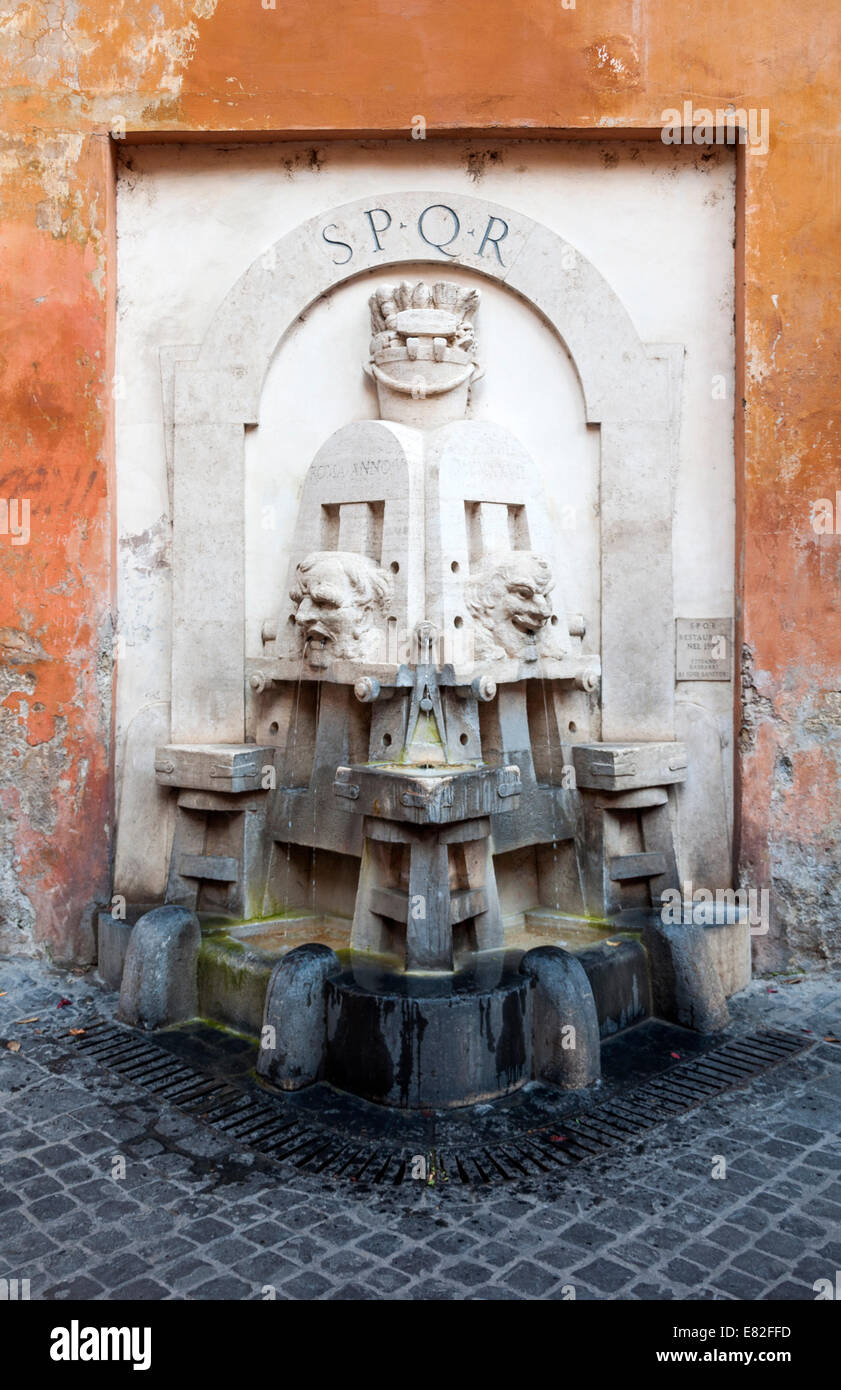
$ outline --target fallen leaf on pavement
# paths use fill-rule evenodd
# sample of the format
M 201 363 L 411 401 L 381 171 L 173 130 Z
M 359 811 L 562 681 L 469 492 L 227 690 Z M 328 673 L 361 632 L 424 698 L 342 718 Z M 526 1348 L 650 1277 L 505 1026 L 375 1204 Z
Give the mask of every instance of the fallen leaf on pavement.
M 68 1033 L 72 1036 L 79 1036 L 85 1034 L 87 1030 L 84 1028 L 71 1028 Z
M 8 1040 L 4 1042 L 6 1050 L 16 1053 L 20 1051 L 21 1045 L 19 1041 L 13 1040 Z
M 58 1002 L 57 1007 L 59 1008 L 73 1004 L 71 1000 L 63 996 Z
M 841 1043 L 841 1040 L 836 1037 L 832 1035 L 828 1035 L 824 1037 L 824 1042 L 835 1043 Z
M 38 1016 L 28 1018 L 16 1020 L 12 1022 L 17 1025 L 28 1024 L 40 1021 Z

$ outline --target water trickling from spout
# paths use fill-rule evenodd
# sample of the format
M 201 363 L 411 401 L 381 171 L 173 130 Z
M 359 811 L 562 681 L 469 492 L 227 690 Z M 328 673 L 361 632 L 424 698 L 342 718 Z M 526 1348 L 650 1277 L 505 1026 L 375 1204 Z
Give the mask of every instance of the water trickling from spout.
M 316 842 L 317 810 L 315 796 L 312 800 L 311 870 L 311 906 L 314 913 L 316 909 L 316 857 L 317 853 Z M 322 682 L 318 681 L 316 685 L 316 698 L 314 727 L 317 733 L 320 726 L 320 714 Z M 326 643 L 322 639 L 321 645 L 322 651 Z
M 555 910 L 560 912 L 559 876 L 558 869 L 557 801 L 552 756 L 552 740 L 549 713 L 549 699 L 547 695 L 547 682 L 545 676 L 541 675 L 540 680 L 544 710 L 544 723 L 547 748 L 552 826 L 553 876 L 555 902 Z M 554 712 L 554 700 L 552 706 Z
M 295 784 L 292 761 L 297 740 L 299 714 L 304 662 L 306 658 L 307 646 L 306 641 L 302 647 L 295 687 L 294 714 L 287 729 L 287 736 L 284 763 L 285 772 L 284 785 L 290 790 Z M 286 867 L 284 894 L 284 912 L 289 912 L 291 907 L 290 883 L 291 875 L 291 853 L 293 824 L 292 817 L 292 790 L 286 791 L 287 810 Z

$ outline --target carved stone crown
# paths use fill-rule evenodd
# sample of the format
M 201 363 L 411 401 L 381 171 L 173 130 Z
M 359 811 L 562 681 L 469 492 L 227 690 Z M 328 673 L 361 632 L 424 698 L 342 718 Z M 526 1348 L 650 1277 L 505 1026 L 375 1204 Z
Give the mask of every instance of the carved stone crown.
M 472 318 L 479 304 L 479 292 L 448 282 L 410 284 L 404 281 L 398 286 L 381 286 L 369 300 L 373 333 L 366 371 L 376 382 L 382 419 L 417 425 L 439 425 L 464 415 L 470 384 L 481 376 Z
M 476 360 L 477 348 L 472 320 L 479 303 L 479 292 L 474 289 L 466 289 L 452 282 L 441 281 L 432 285 L 422 282 L 412 285 L 405 281 L 398 286 L 381 286 L 370 299 L 372 337 L 370 351 L 372 363 L 383 364 L 409 360 L 430 360 L 465 364 Z

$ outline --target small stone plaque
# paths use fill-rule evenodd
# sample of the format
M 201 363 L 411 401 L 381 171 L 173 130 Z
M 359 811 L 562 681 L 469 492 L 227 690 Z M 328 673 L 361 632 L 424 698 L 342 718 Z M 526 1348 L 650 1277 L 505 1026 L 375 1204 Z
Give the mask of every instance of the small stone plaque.
M 715 619 L 686 619 L 676 618 L 676 680 L 697 680 L 730 681 L 732 673 L 732 620 L 727 618 Z

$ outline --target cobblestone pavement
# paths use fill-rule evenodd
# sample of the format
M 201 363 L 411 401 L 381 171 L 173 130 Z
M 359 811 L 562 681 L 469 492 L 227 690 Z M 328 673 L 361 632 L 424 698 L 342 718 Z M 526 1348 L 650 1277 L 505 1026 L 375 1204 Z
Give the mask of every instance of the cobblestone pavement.
M 30 961 L 0 961 L 0 1276 L 29 1279 L 31 1299 L 262 1299 L 447 1299 L 815 1299 L 814 1283 L 841 1271 L 841 1045 L 823 1039 L 841 1036 L 841 972 L 810 975 L 798 982 L 757 981 L 731 1005 L 735 1032 L 768 1025 L 812 1033 L 814 1048 L 753 1081 L 671 1121 L 622 1150 L 576 1165 L 562 1178 L 480 1189 L 410 1183 L 384 1191 L 287 1172 L 72 1051 L 67 1034 L 99 1014 L 112 1016 L 114 1003 L 91 979 Z

